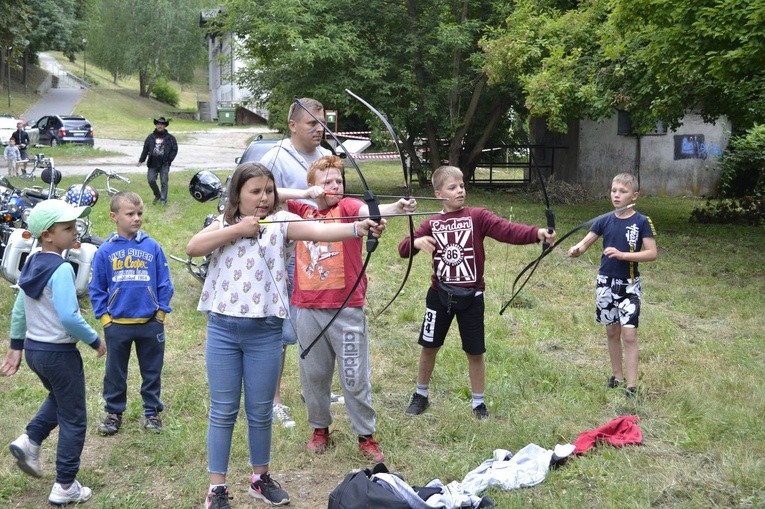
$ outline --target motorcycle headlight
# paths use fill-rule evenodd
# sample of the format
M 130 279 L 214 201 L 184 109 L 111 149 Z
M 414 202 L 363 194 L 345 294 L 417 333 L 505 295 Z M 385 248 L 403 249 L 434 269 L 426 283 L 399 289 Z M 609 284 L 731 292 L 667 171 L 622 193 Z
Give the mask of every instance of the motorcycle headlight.
M 30 208 L 25 208 L 22 213 L 22 221 L 24 224 L 28 224 L 28 218 L 31 213 L 32 209 Z
M 13 215 L 14 215 L 20 212 L 21 208 L 18 203 L 17 203 L 13 200 L 9 200 L 7 203 L 8 212 Z
M 87 234 L 87 223 L 82 219 L 76 219 L 76 220 L 75 224 L 78 235 L 78 237 L 82 237 L 86 232 Z

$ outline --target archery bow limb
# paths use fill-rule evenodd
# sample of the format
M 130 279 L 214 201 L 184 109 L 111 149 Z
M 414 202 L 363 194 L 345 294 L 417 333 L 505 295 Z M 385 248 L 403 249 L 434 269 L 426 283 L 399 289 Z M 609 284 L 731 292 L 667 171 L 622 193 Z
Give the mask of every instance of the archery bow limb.
M 348 94 L 360 102 L 371 111 L 374 115 L 378 117 L 388 131 L 398 151 L 402 166 L 406 195 L 402 197 L 408 200 L 411 196 L 411 164 L 407 165 L 407 159 L 400 140 L 395 130 L 385 115 L 384 115 L 367 101 L 348 89 L 344 89 Z M 403 290 L 412 268 L 414 253 L 413 245 L 415 240 L 413 220 L 411 214 L 408 220 L 410 244 L 412 248 L 410 250 L 405 274 L 398 288 L 389 302 L 374 316 L 378 317 L 390 307 Z
M 364 276 L 372 254 L 375 250 L 378 244 L 378 239 L 371 235 L 367 239 L 366 244 L 367 254 L 358 276 L 351 288 L 347 296 L 337 311 L 328 322 L 311 342 L 300 354 L 301 358 L 305 358 L 313 347 L 324 335 L 334 322 L 350 300 Z M 357 173 L 361 182 L 365 189 L 363 196 L 365 202 L 369 210 L 369 217 L 378 223 L 382 220 L 379 208 L 379 203 L 375 195 L 369 187 L 355 159 L 348 154 L 348 159 Z M 304 105 L 299 98 L 294 97 L 295 103 L 299 106 L 315 120 L 333 139 L 339 146 L 341 144 L 335 133 L 319 118 Z
M 513 301 L 523 288 L 531 277 L 539 264 L 544 258 L 565 240 L 578 231 L 593 224 L 599 220 L 604 218 L 612 214 L 617 214 L 635 206 L 631 204 L 624 207 L 605 213 L 581 223 L 567 232 L 541 253 L 538 257 L 523 268 L 515 278 L 511 292 L 511 296 L 507 303 L 505 303 L 498 314 L 502 315 L 507 308 Z M 515 290 L 516 284 L 525 272 L 531 269 L 531 271 L 519 288 Z

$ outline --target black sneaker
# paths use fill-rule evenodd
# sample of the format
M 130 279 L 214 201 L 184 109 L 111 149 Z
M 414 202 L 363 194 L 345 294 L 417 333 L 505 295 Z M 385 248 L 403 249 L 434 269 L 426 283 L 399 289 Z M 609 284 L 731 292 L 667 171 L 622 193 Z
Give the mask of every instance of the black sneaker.
M 489 418 L 489 413 L 487 408 L 485 404 L 481 403 L 476 407 L 472 410 L 475 417 L 479 420 L 484 420 Z
M 156 205 L 160 203 L 160 199 L 159 197 L 155 197 L 152 202 L 152 205 Z
M 621 383 L 623 383 L 623 381 L 618 379 L 614 376 L 610 376 L 608 383 L 608 388 L 618 388 Z
M 249 494 L 255 498 L 276 506 L 289 504 L 290 500 L 286 491 L 282 489 L 279 483 L 273 480 L 269 474 L 265 473 L 260 475 L 260 479 L 250 483 Z
M 408 415 L 420 415 L 425 411 L 429 404 L 428 397 L 423 396 L 415 392 L 412 397 L 411 401 L 405 412 Z
M 226 486 L 217 486 L 207 495 L 205 503 L 205 509 L 233 509 L 228 500 L 233 499 L 229 494 L 228 490 Z
M 637 397 L 637 387 L 635 386 L 630 386 L 632 387 L 627 387 L 625 390 L 625 395 L 627 399 L 636 399 Z
M 120 428 L 122 423 L 122 415 L 114 413 L 109 413 L 104 420 L 98 427 L 98 431 L 100 435 L 106 436 L 110 436 L 116 434 Z

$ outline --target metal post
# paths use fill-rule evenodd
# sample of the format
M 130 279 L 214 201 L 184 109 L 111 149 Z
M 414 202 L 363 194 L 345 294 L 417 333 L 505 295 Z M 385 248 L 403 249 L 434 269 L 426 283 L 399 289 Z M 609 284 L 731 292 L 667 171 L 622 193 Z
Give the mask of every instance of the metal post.
M 87 60 L 86 53 L 87 39 L 83 37 L 82 41 L 83 45 L 83 78 L 86 82 L 87 80 Z
M 8 107 L 10 111 L 11 105 L 11 88 L 10 65 L 10 57 L 12 48 L 10 45 L 7 49 L 6 59 L 7 69 L 8 101 Z

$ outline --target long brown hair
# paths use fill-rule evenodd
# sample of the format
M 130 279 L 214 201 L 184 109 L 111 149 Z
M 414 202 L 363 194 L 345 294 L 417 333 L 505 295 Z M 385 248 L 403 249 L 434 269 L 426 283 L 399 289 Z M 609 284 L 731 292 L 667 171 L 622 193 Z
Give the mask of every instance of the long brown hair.
M 226 224 L 233 224 L 238 221 L 241 190 L 245 183 L 252 178 L 265 176 L 270 181 L 275 184 L 273 173 L 260 163 L 252 162 L 247 162 L 237 166 L 229 182 L 227 191 L 228 197 L 223 213 Z M 273 212 L 279 203 L 278 193 L 276 187 L 274 187 L 274 204 L 269 213 Z

